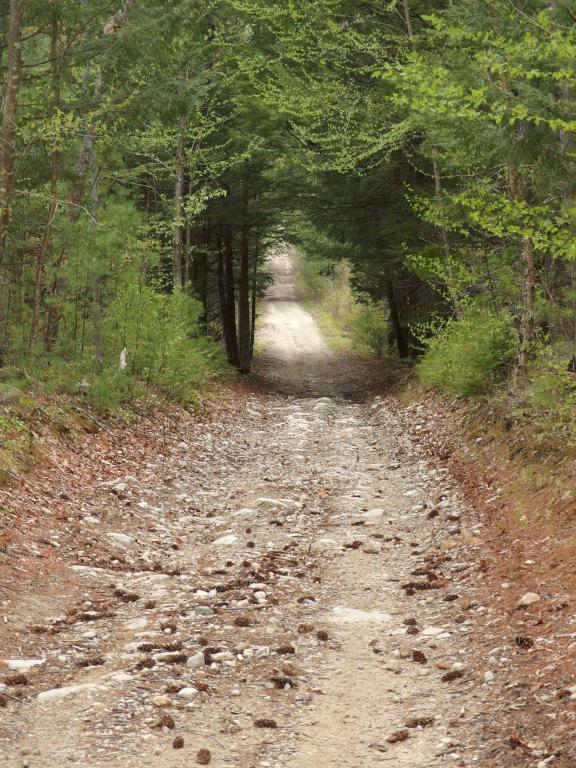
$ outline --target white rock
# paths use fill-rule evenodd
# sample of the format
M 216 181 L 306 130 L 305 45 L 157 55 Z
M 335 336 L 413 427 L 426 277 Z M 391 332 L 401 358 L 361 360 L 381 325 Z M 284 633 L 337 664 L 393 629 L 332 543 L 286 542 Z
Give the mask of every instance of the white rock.
M 115 543 L 125 546 L 129 545 L 133 542 L 133 538 L 130 536 L 122 533 L 112 532 L 105 535 Z
M 376 519 L 380 518 L 385 514 L 385 510 L 381 508 L 374 508 L 362 514 L 361 517 L 368 519 Z
M 129 643 L 124 646 L 124 650 L 128 653 L 132 653 L 136 652 L 141 644 L 141 641 L 137 641 L 135 642 L 131 642 Z
M 126 672 L 122 671 L 118 671 L 113 673 L 109 675 L 110 679 L 116 682 L 128 682 L 132 680 L 132 675 Z
M 198 693 L 198 689 L 191 687 L 185 687 L 178 692 L 178 696 L 182 698 L 189 699 L 193 699 Z
M 437 636 L 445 634 L 445 630 L 443 628 L 430 626 L 423 629 L 421 634 L 425 636 Z
M 52 701 L 57 702 L 69 696 L 84 692 L 93 692 L 107 690 L 104 686 L 93 684 L 83 684 L 81 685 L 71 686 L 53 689 L 39 693 L 36 700 L 40 703 Z
M 219 662 L 226 661 L 230 661 L 235 659 L 234 655 L 229 651 L 225 651 L 216 653 L 211 656 L 214 661 Z
M 388 622 L 392 620 L 392 616 L 383 612 L 377 611 L 367 611 L 339 606 L 333 609 L 333 613 L 337 620 L 342 623 L 373 623 Z
M 373 542 L 368 542 L 363 546 L 362 551 L 367 554 L 380 554 L 382 551 L 382 546 Z
M 205 664 L 205 660 L 203 652 L 197 652 L 197 653 L 189 657 L 187 661 L 186 666 L 189 668 L 195 669 L 203 667 Z
M 522 607 L 527 607 L 541 600 L 541 598 L 539 594 L 532 592 L 528 592 L 519 599 L 517 603 L 517 607 L 521 608 Z
M 234 544 L 238 542 L 238 537 L 232 534 L 221 537 L 212 543 L 216 546 L 229 546 Z
M 254 593 L 254 598 L 259 602 L 263 602 L 265 601 L 267 596 L 266 592 L 260 590 L 255 592 Z
M 260 509 L 273 509 L 278 507 L 283 508 L 287 508 L 288 505 L 284 502 L 276 499 L 270 498 L 260 498 L 255 502 L 257 507 Z
M 257 511 L 253 509 L 249 508 L 242 508 L 235 511 L 231 514 L 235 517 L 249 518 L 253 518 L 257 516 Z
M 5 661 L 9 669 L 14 670 L 29 670 L 37 666 L 40 666 L 46 663 L 46 659 L 9 659 Z
M 484 673 L 484 680 L 486 683 L 490 683 L 494 681 L 495 680 L 495 676 L 494 672 L 490 670 L 486 670 Z
M 340 549 L 340 544 L 336 540 L 328 538 L 323 538 L 318 540 L 314 543 L 312 547 L 313 551 L 321 553 L 324 552 Z
M 136 618 L 131 620 L 126 623 L 125 628 L 131 630 L 137 630 L 144 629 L 148 625 L 148 621 L 145 617 Z

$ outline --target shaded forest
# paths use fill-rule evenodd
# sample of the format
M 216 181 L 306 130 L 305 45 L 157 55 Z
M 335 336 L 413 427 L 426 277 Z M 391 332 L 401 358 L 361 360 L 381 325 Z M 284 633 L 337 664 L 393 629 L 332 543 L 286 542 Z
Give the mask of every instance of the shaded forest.
M 342 0 L 91 0 L 4 0 L 1 4 L 2 117 L 0 171 L 0 364 L 5 382 L 22 375 L 66 391 L 86 391 L 101 405 L 130 399 L 147 383 L 186 402 L 199 384 L 232 368 L 248 373 L 253 353 L 258 301 L 267 285 L 266 250 L 285 239 L 324 263 L 327 275 L 343 259 L 348 263 L 358 301 L 375 307 L 389 327 L 390 355 L 415 360 L 422 380 L 454 394 L 477 395 L 507 384 L 519 411 L 549 415 L 561 429 L 572 429 L 576 399 L 576 302 L 574 228 L 574 181 L 576 2 L 385 0 L 350 2 Z

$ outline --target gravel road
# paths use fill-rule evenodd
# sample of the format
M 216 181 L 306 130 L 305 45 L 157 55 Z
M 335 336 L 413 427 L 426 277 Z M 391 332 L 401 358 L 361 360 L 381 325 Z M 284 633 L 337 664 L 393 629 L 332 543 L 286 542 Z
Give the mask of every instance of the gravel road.
M 264 306 L 258 379 L 269 391 L 248 396 L 244 405 L 199 428 L 184 424 L 167 437 L 166 448 L 86 493 L 76 487 L 81 536 L 94 538 L 94 547 L 60 555 L 68 574 L 66 597 L 38 610 L 33 633 L 20 652 L 35 655 L 42 663 L 24 671 L 25 680 L 3 688 L 5 708 L 0 709 L 0 765 L 11 768 L 114 767 L 189 768 L 197 763 L 240 768 L 353 768 L 385 765 L 414 768 L 479 765 L 482 758 L 469 734 L 477 732 L 488 684 L 468 665 L 470 622 L 461 618 L 462 574 L 467 564 L 449 555 L 449 537 L 461 535 L 461 515 L 469 515 L 442 465 L 430 466 L 404 432 L 400 419 L 380 396 L 359 397 L 363 385 L 375 380 L 376 367 L 338 359 L 325 345 L 313 319 L 295 298 L 291 256 L 280 252 L 270 264 L 277 280 Z

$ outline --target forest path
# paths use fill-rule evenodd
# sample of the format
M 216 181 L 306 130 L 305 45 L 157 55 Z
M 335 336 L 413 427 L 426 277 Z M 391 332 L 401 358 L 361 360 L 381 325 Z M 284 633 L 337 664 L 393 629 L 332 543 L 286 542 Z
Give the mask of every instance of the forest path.
M 267 267 L 273 279 L 273 283 L 261 304 L 257 342 L 260 350 L 254 362 L 254 379 L 258 382 L 263 382 L 267 390 L 304 397 L 339 396 L 364 401 L 370 394 L 384 389 L 390 371 L 384 362 L 336 355 L 326 344 L 314 318 L 298 299 L 295 282 L 295 255 L 291 247 L 280 245 L 268 260 Z
M 469 622 L 458 619 L 463 564 L 442 556 L 446 536 L 458 534 L 463 504 L 441 466 L 430 466 L 404 432 L 399 416 L 378 396 L 368 404 L 321 392 L 345 380 L 347 366 L 326 349 L 311 318 L 290 295 L 291 268 L 280 262 L 284 283 L 266 303 L 263 334 L 265 374 L 277 360 L 276 385 L 285 376 L 289 393 L 295 386 L 294 377 L 307 370 L 309 394 L 251 394 L 242 409 L 232 409 L 213 423 L 177 425 L 161 450 L 139 461 L 105 468 L 116 479 L 85 488 L 72 479 L 63 489 L 82 515 L 71 551 L 59 545 L 60 563 L 67 573 L 65 589 L 27 621 L 39 625 L 32 636 L 20 629 L 20 646 L 9 651 L 45 659 L 16 696 L 11 694 L 0 720 L 0 765 L 12 768 L 60 768 L 71 763 L 86 768 L 188 768 L 209 758 L 214 768 L 352 768 L 385 765 L 410 768 L 479 764 L 466 738 L 483 685 L 467 668 Z M 310 362 L 322 361 L 321 381 Z M 17 621 L 18 597 L 10 606 Z M 282 324 L 282 306 L 290 316 Z M 289 328 L 276 337 L 273 328 Z M 441 680 L 450 669 L 454 680 Z

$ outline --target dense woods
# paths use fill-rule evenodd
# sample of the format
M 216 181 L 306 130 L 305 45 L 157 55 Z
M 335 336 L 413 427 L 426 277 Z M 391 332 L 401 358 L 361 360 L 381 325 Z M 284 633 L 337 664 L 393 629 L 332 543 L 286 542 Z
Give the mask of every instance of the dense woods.
M 573 418 L 576 321 L 574 176 L 576 3 L 533 0 L 377 0 L 362 2 L 339 0 L 91 0 L 5 0 L 2 4 L 2 141 L 0 163 L 0 364 L 59 387 L 89 389 L 100 400 L 129 397 L 139 382 L 150 382 L 186 400 L 197 383 L 225 369 L 224 357 L 242 372 L 250 371 L 258 300 L 267 284 L 265 257 L 270 244 L 285 238 L 325 263 L 327 272 L 342 258 L 349 262 L 357 297 L 386 315 L 390 341 L 401 359 L 424 354 L 418 367 L 424 380 L 458 394 L 483 393 L 510 379 L 521 409 L 536 408 L 567 424 Z

